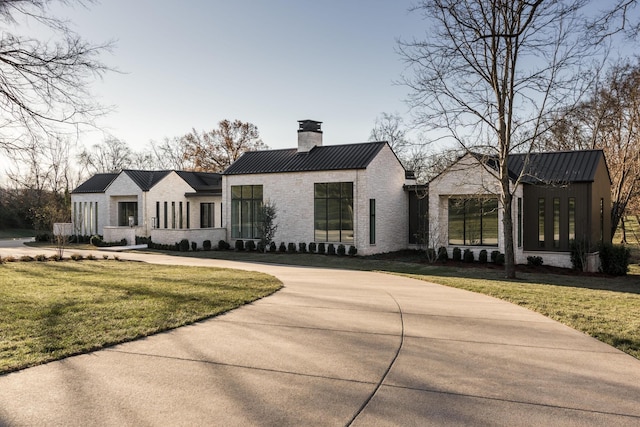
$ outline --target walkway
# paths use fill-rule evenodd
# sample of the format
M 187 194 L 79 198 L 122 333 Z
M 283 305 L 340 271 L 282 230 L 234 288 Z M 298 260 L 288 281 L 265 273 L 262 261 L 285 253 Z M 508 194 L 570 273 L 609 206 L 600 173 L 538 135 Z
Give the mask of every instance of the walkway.
M 373 425 L 640 425 L 640 361 L 543 316 L 506 302 L 465 291 L 386 274 L 178 258 L 162 255 L 120 254 L 121 257 L 157 263 L 222 266 L 266 272 L 280 278 L 286 286 L 276 294 L 213 319 L 112 348 L 0 376 L 0 426 L 35 425 L 174 425 L 368 426 Z M 30 252 L 30 248 L 0 249 L 0 254 Z

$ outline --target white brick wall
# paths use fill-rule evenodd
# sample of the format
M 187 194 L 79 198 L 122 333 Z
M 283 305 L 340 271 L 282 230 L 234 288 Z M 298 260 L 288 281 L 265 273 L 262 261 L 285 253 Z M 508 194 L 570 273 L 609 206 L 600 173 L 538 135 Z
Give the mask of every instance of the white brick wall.
M 314 241 L 314 184 L 326 182 L 354 182 L 354 244 L 362 255 L 391 251 L 406 248 L 408 239 L 408 207 L 407 196 L 403 190 L 404 178 L 404 170 L 389 147 L 385 146 L 372 162 L 366 170 L 346 170 L 269 174 L 223 175 L 224 223 L 226 228 L 230 230 L 231 196 L 231 186 L 240 185 L 263 185 L 263 200 L 274 202 L 276 206 L 278 230 L 274 239 L 277 243 L 308 243 Z M 376 246 L 369 245 L 369 201 L 375 197 L 377 214 L 376 223 Z

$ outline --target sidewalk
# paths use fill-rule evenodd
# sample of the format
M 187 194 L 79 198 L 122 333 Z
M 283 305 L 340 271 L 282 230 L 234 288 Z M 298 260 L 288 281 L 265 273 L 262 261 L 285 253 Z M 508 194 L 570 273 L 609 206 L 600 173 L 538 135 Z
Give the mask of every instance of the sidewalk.
M 29 425 L 297 425 L 640 425 L 640 361 L 598 341 L 533 312 L 496 299 L 456 289 L 380 273 L 330 270 L 125 253 L 120 257 L 165 264 L 205 265 L 240 268 L 273 274 L 286 284 L 278 293 L 214 319 L 85 355 L 77 356 L 0 377 L 0 426 Z

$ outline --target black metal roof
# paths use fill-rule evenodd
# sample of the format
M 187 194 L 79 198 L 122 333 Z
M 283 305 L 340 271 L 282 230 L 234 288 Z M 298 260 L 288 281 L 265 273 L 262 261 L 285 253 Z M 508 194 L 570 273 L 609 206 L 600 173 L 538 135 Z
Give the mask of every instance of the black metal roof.
M 101 173 L 93 176 L 73 190 L 72 193 L 100 193 L 104 192 L 111 183 L 119 174 L 117 173 Z
M 594 182 L 599 161 L 604 160 L 604 154 L 602 150 L 581 150 L 577 151 L 550 152 L 544 153 L 530 153 L 527 167 L 523 175 L 522 182 L 535 184 L 540 183 Z M 512 154 L 509 158 L 508 165 L 509 171 L 517 176 L 522 172 L 526 158 L 526 154 Z
M 370 142 L 364 143 L 313 147 L 309 152 L 300 152 L 296 149 L 288 149 L 246 152 L 227 169 L 223 174 L 228 175 L 269 173 L 300 172 L 331 170 L 365 169 L 387 142 Z
M 198 193 L 221 194 L 222 185 L 221 180 L 221 175 L 216 173 L 181 171 L 174 171 Z M 121 173 L 128 175 L 142 191 L 148 191 L 171 172 L 170 170 L 158 171 L 132 170 L 123 170 Z M 120 173 L 105 173 L 95 175 L 73 190 L 73 193 L 103 193 Z

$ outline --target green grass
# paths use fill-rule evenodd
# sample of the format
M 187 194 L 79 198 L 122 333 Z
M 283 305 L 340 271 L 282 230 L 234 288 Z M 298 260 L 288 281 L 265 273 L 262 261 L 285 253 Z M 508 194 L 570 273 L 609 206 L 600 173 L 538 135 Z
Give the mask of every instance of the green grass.
M 577 274 L 554 274 L 532 270 L 518 272 L 517 280 L 505 280 L 501 268 L 459 268 L 448 264 L 429 264 L 411 254 L 405 256 L 356 258 L 305 254 L 268 254 L 227 251 L 215 252 L 173 253 L 175 255 L 320 267 L 325 268 L 339 268 L 372 271 L 380 271 L 409 276 L 418 279 L 489 295 L 520 305 L 554 319 L 575 329 L 584 332 L 635 357 L 640 359 L 640 265 L 632 265 L 629 274 L 623 277 L 611 277 Z
M 21 238 L 28 237 L 32 237 L 36 235 L 36 231 L 27 229 L 8 229 L 6 230 L 0 229 L 0 240 L 5 239 Z
M 130 262 L 104 261 L 68 262 L 21 262 L 0 264 L 0 374 L 127 341 L 184 325 L 222 313 L 275 292 L 282 286 L 277 279 L 264 274 L 216 268 L 161 266 Z

